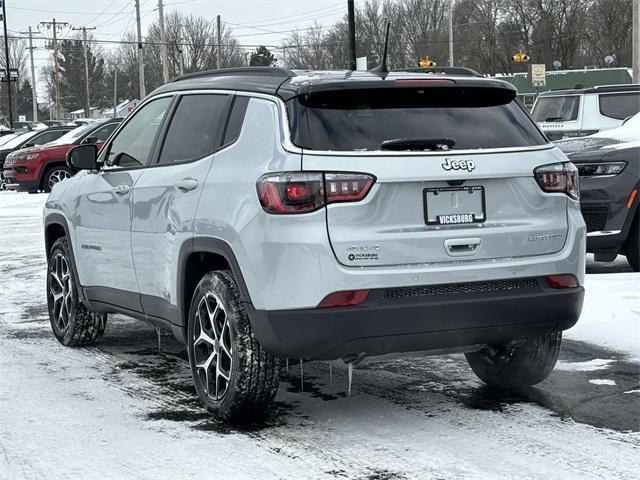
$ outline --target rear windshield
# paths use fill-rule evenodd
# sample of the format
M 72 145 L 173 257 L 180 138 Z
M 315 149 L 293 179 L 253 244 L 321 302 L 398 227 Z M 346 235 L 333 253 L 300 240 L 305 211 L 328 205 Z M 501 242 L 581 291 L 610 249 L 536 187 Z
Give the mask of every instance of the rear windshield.
M 532 113 L 533 119 L 537 122 L 560 122 L 577 120 L 579 109 L 580 96 L 573 96 L 563 96 L 543 97 L 539 98 L 533 109 Z
M 514 92 L 485 88 L 430 87 L 426 88 L 407 88 L 352 90 L 348 89 L 328 92 L 317 92 L 294 98 L 287 103 L 293 144 L 303 148 L 313 150 L 347 151 L 477 149 L 532 146 L 546 144 L 546 140 L 514 97 Z

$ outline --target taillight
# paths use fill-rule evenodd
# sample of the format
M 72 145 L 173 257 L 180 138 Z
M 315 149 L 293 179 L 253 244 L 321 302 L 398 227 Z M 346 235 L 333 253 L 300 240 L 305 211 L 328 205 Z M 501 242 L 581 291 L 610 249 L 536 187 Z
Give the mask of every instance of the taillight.
M 318 308 L 323 308 L 338 307 L 358 305 L 365 301 L 369 293 L 369 290 L 351 290 L 347 291 L 340 291 L 329 294 L 322 300 L 318 306 Z
M 577 278 L 573 275 L 569 274 L 565 274 L 561 275 L 553 275 L 547 277 L 547 281 L 550 287 L 555 289 L 559 289 L 576 288 L 579 286 Z
M 269 213 L 277 214 L 298 213 L 304 213 L 314 211 L 330 203 L 361 201 L 368 193 L 375 180 L 373 176 L 365 174 L 353 173 L 292 172 L 283 172 L 261 176 L 257 183 L 258 196 L 263 209 Z
M 358 201 L 364 198 L 373 184 L 374 180 L 373 176 L 362 174 L 336 173 L 325 173 L 325 188 L 327 203 L 346 202 Z
M 536 180 L 543 191 L 555 193 L 564 193 L 577 201 L 579 198 L 579 178 L 578 169 L 570 162 L 564 162 L 541 166 L 535 169 L 534 173 Z

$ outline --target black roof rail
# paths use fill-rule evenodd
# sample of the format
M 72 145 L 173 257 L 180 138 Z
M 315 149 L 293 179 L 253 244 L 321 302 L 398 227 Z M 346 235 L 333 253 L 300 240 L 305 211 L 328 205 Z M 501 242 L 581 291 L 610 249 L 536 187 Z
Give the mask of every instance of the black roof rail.
M 449 75 L 466 76 L 482 77 L 482 75 L 476 71 L 472 69 L 464 67 L 431 67 L 423 68 L 417 67 L 415 68 L 410 68 L 394 70 L 395 71 L 418 73 L 432 73 Z
M 202 77 L 229 76 L 269 76 L 287 78 L 297 76 L 294 72 L 286 68 L 272 67 L 239 67 L 235 68 L 229 68 L 208 70 L 190 73 L 174 78 L 172 82 Z

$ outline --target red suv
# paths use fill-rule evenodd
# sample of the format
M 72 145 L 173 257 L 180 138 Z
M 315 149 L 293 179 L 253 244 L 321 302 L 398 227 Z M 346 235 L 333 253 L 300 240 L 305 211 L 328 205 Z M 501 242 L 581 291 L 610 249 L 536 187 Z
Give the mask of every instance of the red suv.
M 99 149 L 123 119 L 111 119 L 105 122 L 88 124 L 72 130 L 58 139 L 45 145 L 18 150 L 8 155 L 4 165 L 4 176 L 7 188 L 12 190 L 34 192 L 41 190 L 49 192 L 56 183 L 72 176 L 77 173 L 66 164 L 66 152 L 74 146 L 81 144 L 97 144 Z

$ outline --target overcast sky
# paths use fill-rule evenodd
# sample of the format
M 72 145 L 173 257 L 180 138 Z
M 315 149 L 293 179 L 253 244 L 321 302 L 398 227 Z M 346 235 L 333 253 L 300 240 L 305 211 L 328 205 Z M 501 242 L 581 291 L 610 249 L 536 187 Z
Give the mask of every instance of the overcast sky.
M 315 19 L 324 26 L 332 25 L 346 13 L 347 0 L 256 0 L 252 1 L 234 0 L 219 1 L 207 0 L 165 0 L 165 15 L 172 10 L 178 10 L 185 14 L 197 14 L 214 21 L 217 14 L 230 27 L 240 43 L 244 45 L 266 44 L 275 46 L 293 30 L 308 27 Z M 125 31 L 135 29 L 135 0 L 5 0 L 9 35 L 28 30 L 29 25 L 36 29 L 42 21 L 50 21 L 54 18 L 60 22 L 67 22 L 72 26 L 96 27 L 94 37 L 99 40 L 119 40 Z M 140 0 L 143 32 L 158 17 L 157 6 L 158 0 Z M 44 48 L 45 40 L 36 40 L 34 56 L 37 68 L 45 66 L 51 57 L 50 51 Z M 71 36 L 76 33 L 65 27 L 62 31 L 62 38 Z M 117 49 L 117 44 L 102 43 L 104 50 Z M 38 86 L 39 101 L 43 101 L 42 86 Z M 50 36 L 51 31 L 39 27 L 44 36 Z M 263 30 L 275 31 L 281 33 L 270 33 Z

